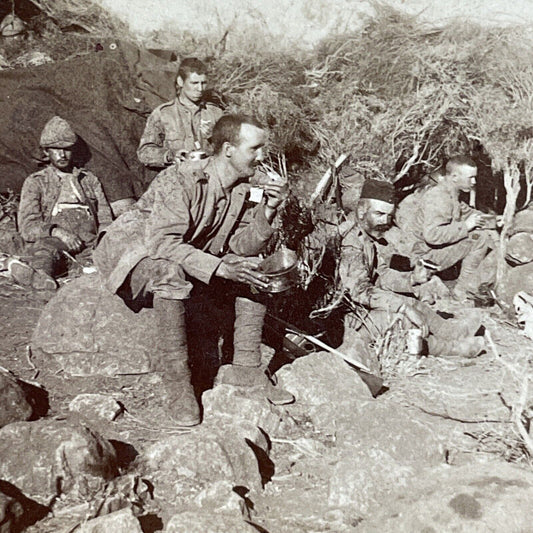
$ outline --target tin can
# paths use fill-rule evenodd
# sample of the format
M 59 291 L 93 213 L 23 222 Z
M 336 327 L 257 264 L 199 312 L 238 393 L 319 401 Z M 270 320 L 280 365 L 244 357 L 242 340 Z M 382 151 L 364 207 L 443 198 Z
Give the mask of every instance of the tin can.
M 407 352 L 411 355 L 419 355 L 422 353 L 423 345 L 423 338 L 421 329 L 414 328 L 407 331 L 406 346 Z

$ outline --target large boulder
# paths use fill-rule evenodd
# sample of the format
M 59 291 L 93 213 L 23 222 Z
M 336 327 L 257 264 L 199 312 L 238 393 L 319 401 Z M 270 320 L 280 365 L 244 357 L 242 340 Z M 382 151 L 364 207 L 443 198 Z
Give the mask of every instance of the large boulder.
M 400 487 L 394 497 L 382 500 L 375 514 L 367 521 L 362 522 L 356 531 L 363 533 L 380 533 L 388 530 L 397 533 L 452 531 L 464 533 L 493 532 L 519 533 L 531 530 L 531 503 L 533 499 L 533 474 L 530 470 L 524 469 L 501 462 L 492 462 L 485 464 L 471 464 L 458 467 L 443 466 L 429 470 L 422 476 L 416 478 L 408 486 Z
M 269 404 L 264 395 L 259 392 L 253 392 L 247 393 L 245 388 L 238 388 L 232 385 L 220 384 L 202 395 L 204 425 L 229 427 L 233 426 L 238 427 L 243 423 L 262 430 L 269 435 L 275 435 L 278 431 L 282 420 L 279 410 Z
M 62 287 L 44 308 L 32 338 L 32 347 L 34 351 L 53 357 L 58 366 L 67 373 L 75 376 L 135 374 L 149 371 L 149 361 L 155 342 L 155 321 L 153 309 L 146 308 L 136 313 L 127 307 L 119 297 L 110 293 L 103 287 L 98 274 L 78 277 Z
M 280 385 L 292 393 L 296 399 L 295 407 L 289 405 L 289 410 L 297 410 L 309 416 L 316 427 L 326 431 L 335 431 L 339 420 L 359 409 L 360 405 L 372 400 L 372 396 L 367 386 L 353 369 L 338 356 L 325 352 L 318 352 L 299 358 L 292 363 L 281 368 L 277 373 Z
M 33 422 L 17 422 L 0 429 L 0 479 L 6 480 L 17 487 L 28 497 L 44 505 L 50 505 L 55 499 L 63 494 L 75 493 L 85 499 L 89 499 L 101 489 L 106 482 L 118 475 L 117 458 L 113 445 L 86 427 L 63 420 L 48 420 L 44 419 Z
M 48 512 L 48 508 L 42 506 L 26 497 L 15 487 L 5 481 L 0 480 L 0 533 L 17 533 L 23 531 L 26 526 L 30 526 L 44 517 Z
M 262 490 L 263 479 L 260 464 L 268 464 L 268 446 L 265 435 L 252 424 L 241 421 L 237 424 L 229 426 L 222 423 L 218 426 L 205 424 L 190 433 L 162 438 L 147 449 L 143 455 L 140 464 L 144 475 L 151 478 L 155 488 L 154 494 L 158 499 L 166 500 L 169 505 L 177 510 L 189 507 L 191 502 L 195 505 L 214 510 L 230 507 L 239 507 L 239 498 L 232 492 L 234 487 L 244 487 L 255 492 Z
M 328 505 L 333 508 L 348 508 L 353 516 L 366 516 L 374 506 L 379 506 L 384 496 L 402 486 L 406 486 L 412 478 L 425 468 L 443 463 L 445 459 L 445 436 L 441 436 L 438 425 L 431 422 L 430 417 L 392 402 L 377 400 L 368 404 L 358 412 L 354 411 L 337 430 L 336 446 L 340 451 L 338 460 L 333 468 L 329 483 Z
M 13 422 L 29 420 L 33 413 L 33 408 L 28 400 L 25 392 L 19 382 L 15 378 L 4 372 L 0 372 L 0 428 Z

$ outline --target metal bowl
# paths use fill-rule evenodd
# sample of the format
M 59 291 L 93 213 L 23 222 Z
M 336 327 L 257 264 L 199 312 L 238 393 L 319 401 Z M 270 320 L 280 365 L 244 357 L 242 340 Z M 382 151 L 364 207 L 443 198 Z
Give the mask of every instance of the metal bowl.
M 267 277 L 268 288 L 261 288 L 262 291 L 269 293 L 278 293 L 283 292 L 293 287 L 297 280 L 297 273 L 298 259 L 294 251 L 285 248 L 279 250 L 270 256 L 264 259 L 258 266 L 258 270 Z

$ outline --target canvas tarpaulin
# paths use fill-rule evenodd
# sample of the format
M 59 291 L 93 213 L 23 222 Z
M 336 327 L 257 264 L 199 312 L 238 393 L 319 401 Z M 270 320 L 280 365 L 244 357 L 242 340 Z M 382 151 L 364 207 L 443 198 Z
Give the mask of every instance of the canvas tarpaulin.
M 39 139 L 43 127 L 52 116 L 58 115 L 69 121 L 82 140 L 76 154 L 80 162 L 99 177 L 110 202 L 129 197 L 139 197 L 155 174 L 144 168 L 137 159 L 136 150 L 148 113 L 157 105 L 172 97 L 176 68 L 168 59 L 124 43 L 108 41 L 99 45 L 86 54 L 66 60 L 35 67 L 0 71 L 0 106 L 2 118 L 0 122 L 0 193 L 10 189 L 18 193 L 26 176 L 38 169 Z

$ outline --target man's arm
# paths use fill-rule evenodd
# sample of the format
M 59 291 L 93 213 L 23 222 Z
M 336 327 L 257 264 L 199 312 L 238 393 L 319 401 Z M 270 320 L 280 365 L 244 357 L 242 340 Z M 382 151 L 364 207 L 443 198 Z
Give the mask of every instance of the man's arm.
M 34 242 L 41 238 L 50 236 L 53 226 L 50 222 L 45 222 L 41 206 L 42 191 L 38 181 L 34 176 L 29 176 L 25 181 L 22 188 L 17 217 L 19 231 L 23 238 L 27 242 Z
M 164 128 L 160 117 L 160 113 L 157 108 L 149 116 L 137 150 L 137 155 L 139 159 L 145 166 L 149 166 L 161 168 L 167 167 L 173 162 L 174 154 L 164 146 L 165 134 Z

